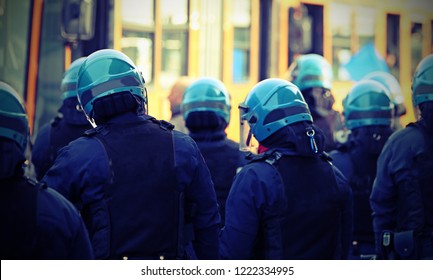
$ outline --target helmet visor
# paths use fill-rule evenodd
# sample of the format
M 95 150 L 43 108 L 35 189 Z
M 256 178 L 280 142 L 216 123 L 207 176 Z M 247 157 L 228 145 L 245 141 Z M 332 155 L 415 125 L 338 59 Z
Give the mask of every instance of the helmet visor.
M 257 141 L 253 138 L 252 129 L 249 122 L 248 123 L 247 118 L 249 111 L 249 107 L 243 103 L 239 105 L 240 121 L 240 134 L 239 149 L 242 151 L 247 152 L 251 152 L 256 153 L 258 145 Z

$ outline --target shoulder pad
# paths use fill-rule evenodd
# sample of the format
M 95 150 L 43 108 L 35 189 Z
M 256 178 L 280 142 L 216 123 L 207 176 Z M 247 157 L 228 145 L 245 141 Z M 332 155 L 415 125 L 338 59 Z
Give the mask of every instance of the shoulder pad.
M 150 118 L 150 120 L 154 123 L 159 125 L 161 129 L 166 130 L 173 130 L 175 126 L 169 122 L 168 122 L 164 120 L 158 120 L 154 118 Z
M 104 128 L 104 126 L 97 126 L 97 127 L 89 129 L 84 132 L 84 136 L 88 136 L 89 137 L 95 135 L 99 133 L 101 133 L 101 132 Z
M 251 162 L 259 161 L 263 161 L 271 165 L 275 165 L 282 156 L 283 155 L 279 152 L 275 151 L 276 152 L 268 153 L 264 153 L 256 155 L 254 154 L 250 153 L 245 157 L 249 160 L 249 164 Z

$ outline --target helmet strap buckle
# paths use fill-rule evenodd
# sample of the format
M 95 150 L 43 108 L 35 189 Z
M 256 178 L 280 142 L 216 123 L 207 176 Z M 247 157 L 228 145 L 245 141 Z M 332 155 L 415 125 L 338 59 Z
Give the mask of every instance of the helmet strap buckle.
M 307 129 L 306 134 L 310 139 L 310 146 L 313 152 L 316 154 L 318 153 L 318 148 L 314 137 L 315 133 L 314 129 L 310 127 L 308 128 Z

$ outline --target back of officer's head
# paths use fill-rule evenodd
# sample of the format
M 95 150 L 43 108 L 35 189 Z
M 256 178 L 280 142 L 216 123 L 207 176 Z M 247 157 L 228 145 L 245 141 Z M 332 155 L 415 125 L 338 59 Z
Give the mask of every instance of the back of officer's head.
M 418 65 L 414 74 L 412 82 L 412 97 L 413 105 L 419 107 L 422 119 L 429 128 L 433 130 L 433 54 L 430 54 L 422 59 Z
M 85 113 L 92 125 L 105 122 L 115 116 L 129 112 L 136 112 L 140 113 L 147 110 L 147 94 L 144 80 L 141 73 L 129 57 L 119 51 L 110 49 L 103 49 L 93 53 L 86 58 L 79 70 L 77 81 L 78 99 Z
M 289 67 L 287 75 L 287 79 L 297 86 L 301 91 L 313 115 L 314 116 L 324 117 L 330 112 L 335 101 L 331 93 L 333 77 L 332 68 L 330 64 L 323 56 L 316 54 L 306 54 L 298 57 Z
M 207 78 L 199 78 L 187 87 L 184 93 L 181 105 L 181 109 L 185 122 L 187 128 L 192 132 L 208 130 L 224 130 L 230 122 L 230 118 L 231 102 L 229 93 L 223 83 L 219 79 L 205 77 Z
M 312 153 L 321 153 L 323 146 L 323 136 L 321 132 L 317 127 L 313 126 L 313 120 L 308 107 L 298 87 L 292 83 L 282 79 L 270 78 L 260 82 L 251 89 L 244 102 L 240 104 L 241 132 L 241 145 L 250 146 L 251 136 L 255 137 L 259 143 L 269 148 L 276 147 L 280 147 L 288 144 L 296 148 L 298 152 L 307 154 Z M 317 147 L 311 147 L 312 144 L 317 145 Z
M 406 107 L 404 103 L 404 97 L 401 88 L 400 84 L 396 78 L 391 74 L 387 72 L 381 71 L 375 71 L 366 75 L 363 79 L 368 80 L 374 80 L 379 82 L 386 87 L 389 92 L 391 100 L 394 105 L 394 116 L 399 117 L 406 114 Z
M 61 86 L 61 94 L 62 100 L 71 99 L 69 98 L 76 100 L 77 98 L 77 79 L 79 70 L 84 61 L 85 61 L 86 57 L 80 57 L 72 62 L 68 69 L 65 71 L 62 77 Z
M 72 62 L 68 69 L 64 72 L 61 83 L 61 97 L 63 101 L 59 111 L 62 115 L 64 120 L 68 123 L 79 125 L 84 125 L 88 124 L 85 115 L 82 111 L 81 107 L 79 104 L 77 96 L 77 79 L 79 70 L 86 58 L 84 57 L 80 57 Z
M 362 146 L 368 154 L 374 155 L 378 155 L 392 132 L 392 126 L 394 107 L 389 90 L 379 82 L 374 80 L 363 80 L 356 83 L 351 89 L 346 97 L 343 101 L 343 111 L 345 126 L 351 131 L 350 140 L 356 142 L 358 146 Z
M 0 155 L 0 178 L 6 178 L 10 177 L 18 172 L 22 172 L 22 165 L 25 160 L 25 154 L 29 133 L 28 121 L 24 106 L 20 98 L 14 89 L 4 82 L 0 82 Z

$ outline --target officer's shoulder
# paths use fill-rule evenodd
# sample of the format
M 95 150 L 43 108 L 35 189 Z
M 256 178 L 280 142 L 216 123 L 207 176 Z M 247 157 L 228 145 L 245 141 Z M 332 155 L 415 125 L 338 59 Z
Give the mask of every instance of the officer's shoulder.
M 69 200 L 67 200 L 64 196 L 54 189 L 49 187 L 47 187 L 47 185 L 43 183 L 39 183 L 38 185 L 39 189 L 39 199 L 40 205 L 44 205 L 48 207 L 48 208 L 53 207 L 57 207 L 54 209 L 61 210 L 71 212 L 74 216 L 77 211 L 76 209 Z
M 424 140 L 423 139 L 423 133 L 421 129 L 422 128 L 416 127 L 418 126 L 412 123 L 411 123 L 404 128 L 394 132 L 389 138 L 388 141 L 389 143 L 393 143 L 396 145 L 419 145 L 420 141 Z
M 197 150 L 199 149 L 196 142 L 195 141 L 192 137 L 187 134 L 180 131 L 174 130 L 172 130 L 173 137 L 174 141 L 174 146 L 175 144 L 176 149 L 180 149 L 184 150 L 186 149 L 188 150 L 193 149 Z

